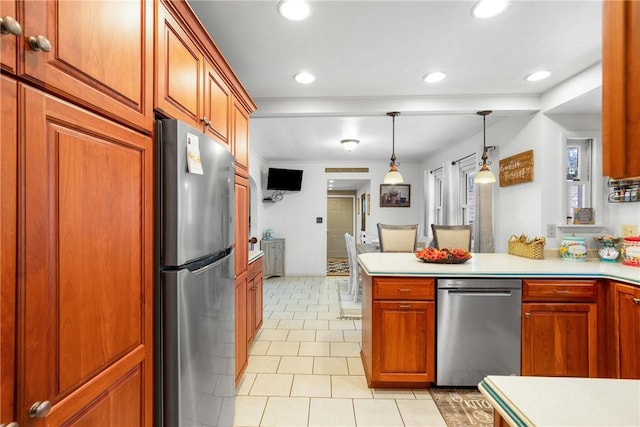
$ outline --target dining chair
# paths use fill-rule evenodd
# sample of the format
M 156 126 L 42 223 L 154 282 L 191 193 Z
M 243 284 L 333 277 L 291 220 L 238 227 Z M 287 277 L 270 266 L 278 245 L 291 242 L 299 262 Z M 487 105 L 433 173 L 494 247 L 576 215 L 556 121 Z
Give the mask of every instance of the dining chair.
M 471 251 L 472 225 L 441 225 L 431 224 L 431 228 L 433 233 L 434 243 L 435 247 L 439 249 L 445 248 L 452 249 L 456 248 Z
M 348 259 L 349 272 L 348 291 L 355 303 L 358 302 L 361 294 L 361 280 L 358 273 L 358 266 L 356 248 L 354 236 L 350 235 L 349 233 L 345 233 L 345 241 Z
M 417 247 L 417 242 L 418 224 L 402 225 L 394 225 L 377 223 L 378 235 L 380 246 L 380 252 L 415 252 Z

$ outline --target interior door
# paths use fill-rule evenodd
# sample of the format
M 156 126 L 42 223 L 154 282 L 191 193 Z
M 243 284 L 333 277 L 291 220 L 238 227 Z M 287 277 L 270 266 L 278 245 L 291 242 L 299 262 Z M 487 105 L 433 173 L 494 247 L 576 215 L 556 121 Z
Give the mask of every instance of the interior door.
M 353 234 L 353 228 L 354 220 L 353 216 L 354 208 L 354 196 L 341 197 L 328 197 L 327 228 L 327 258 L 340 258 L 347 259 L 347 255 L 344 234 L 347 233 Z

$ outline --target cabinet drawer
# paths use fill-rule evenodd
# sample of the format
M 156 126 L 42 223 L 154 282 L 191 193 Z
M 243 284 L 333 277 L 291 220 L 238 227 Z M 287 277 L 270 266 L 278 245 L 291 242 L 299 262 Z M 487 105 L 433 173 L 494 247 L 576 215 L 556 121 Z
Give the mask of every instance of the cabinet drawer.
M 263 267 L 263 262 L 262 258 L 259 258 L 254 261 L 248 265 L 248 277 L 250 281 L 252 279 L 260 273 L 262 273 Z
M 561 281 L 555 280 L 523 280 L 523 301 L 554 301 L 561 302 L 565 301 L 578 302 L 595 302 L 597 295 L 597 280 L 591 280 Z
M 383 299 L 386 300 L 392 299 L 407 300 L 434 300 L 435 279 L 409 278 L 395 278 L 391 277 L 387 278 L 377 277 L 373 281 L 373 298 L 379 300 Z

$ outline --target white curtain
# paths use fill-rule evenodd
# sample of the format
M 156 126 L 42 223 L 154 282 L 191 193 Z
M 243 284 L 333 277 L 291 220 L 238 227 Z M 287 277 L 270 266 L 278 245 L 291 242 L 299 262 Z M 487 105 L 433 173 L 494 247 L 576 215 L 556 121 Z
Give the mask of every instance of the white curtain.
M 475 234 L 476 238 L 473 252 L 488 253 L 494 252 L 493 225 L 493 184 L 476 184 L 476 193 L 477 209 L 476 213 Z

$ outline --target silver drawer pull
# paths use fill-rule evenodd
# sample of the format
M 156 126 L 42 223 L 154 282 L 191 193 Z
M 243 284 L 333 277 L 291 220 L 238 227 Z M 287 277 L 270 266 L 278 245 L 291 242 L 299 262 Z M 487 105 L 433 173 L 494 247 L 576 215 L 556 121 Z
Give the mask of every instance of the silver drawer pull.
M 402 288 L 397 290 L 400 292 L 403 293 L 408 293 L 412 291 L 412 289 L 410 288 Z
M 402 304 L 404 305 L 399 305 L 399 308 L 403 308 L 406 309 L 411 308 L 411 305 L 409 304 Z
M 554 292 L 558 294 L 569 294 L 570 292 L 569 290 L 563 289 L 565 290 L 559 289 L 554 289 Z

